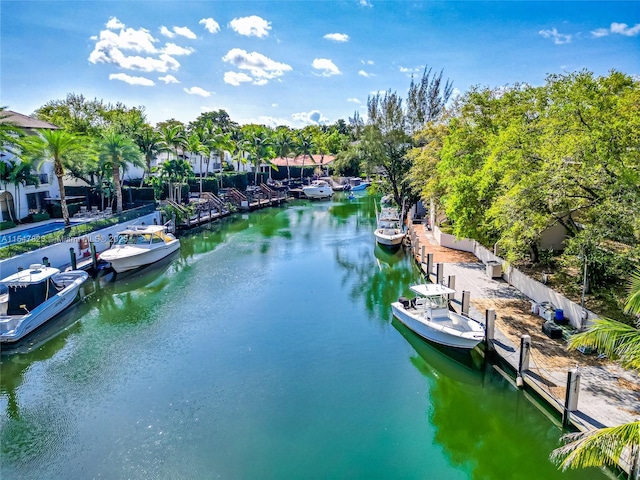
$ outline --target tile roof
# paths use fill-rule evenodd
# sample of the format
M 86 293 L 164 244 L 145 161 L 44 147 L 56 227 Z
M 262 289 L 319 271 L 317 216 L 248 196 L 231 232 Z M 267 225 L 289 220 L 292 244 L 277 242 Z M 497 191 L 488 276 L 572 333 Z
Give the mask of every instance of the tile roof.
M 332 155 L 323 155 L 315 154 L 310 157 L 306 155 L 304 157 L 304 166 L 306 167 L 314 165 L 322 166 L 326 166 L 332 163 L 336 158 Z M 288 165 L 291 167 L 302 167 L 303 163 L 303 156 L 296 157 L 288 157 Z M 283 157 L 278 157 L 274 159 L 273 158 L 272 163 L 279 167 L 283 166 L 286 167 L 287 163 L 287 159 Z
M 19 127 L 27 129 L 56 129 L 60 128 L 54 125 L 19 113 L 9 110 L 0 111 L 0 122 L 10 123 Z

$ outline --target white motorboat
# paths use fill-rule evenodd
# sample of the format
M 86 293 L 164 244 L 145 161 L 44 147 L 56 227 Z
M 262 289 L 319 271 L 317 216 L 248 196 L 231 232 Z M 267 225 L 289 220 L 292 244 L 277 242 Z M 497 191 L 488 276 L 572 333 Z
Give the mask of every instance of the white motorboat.
M 154 263 L 166 257 L 180 248 L 180 242 L 174 235 L 168 232 L 166 226 L 158 225 L 151 225 L 147 226 L 133 226 L 118 233 L 118 239 L 114 245 L 100 254 L 101 259 L 110 263 L 116 273 L 128 272 Z
M 333 189 L 327 181 L 323 180 L 315 180 L 310 185 L 306 185 L 302 187 L 302 191 L 307 198 L 315 199 L 319 199 L 330 198 L 333 194 Z
M 389 248 L 400 247 L 405 236 L 405 233 L 402 228 L 399 213 L 396 208 L 386 207 L 377 215 L 377 224 L 374 235 L 378 244 Z
M 482 324 L 468 317 L 449 311 L 449 295 L 455 293 L 453 289 L 437 284 L 420 284 L 409 287 L 417 296 L 413 299 L 409 300 L 403 297 L 391 304 L 394 316 L 410 329 L 420 336 L 428 340 L 442 345 L 464 349 L 472 349 L 485 338 L 485 330 Z
M 85 272 L 78 269 L 61 273 L 59 269 L 38 264 L 33 264 L 27 269 L 0 280 L 0 343 L 15 343 L 60 313 L 72 304 L 78 295 L 79 288 L 90 276 Z

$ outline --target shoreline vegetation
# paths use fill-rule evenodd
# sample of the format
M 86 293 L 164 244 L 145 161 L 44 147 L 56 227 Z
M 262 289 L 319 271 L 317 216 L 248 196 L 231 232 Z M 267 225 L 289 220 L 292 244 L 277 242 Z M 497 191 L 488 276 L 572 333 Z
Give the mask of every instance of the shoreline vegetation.
M 630 280 L 637 276 L 640 254 L 640 108 L 640 79 L 612 70 L 608 75 L 599 77 L 588 71 L 549 75 L 542 86 L 519 84 L 496 88 L 477 86 L 452 99 L 453 82 L 427 67 L 420 78 L 412 79 L 405 97 L 391 90 L 368 97 L 366 119 L 356 111 L 353 117 L 327 125 L 309 125 L 299 130 L 285 126 L 237 125 L 224 110 L 206 112 L 186 125 L 172 118 L 152 126 L 146 121 L 145 108 L 113 104 L 72 93 L 65 99 L 49 101 L 32 115 L 60 128 L 27 136 L 16 126 L 2 120 L 5 108 L 0 111 L 1 148 L 15 155 L 15 161 L 1 162 L 0 181 L 17 188 L 38 180 L 33 174 L 43 162 L 53 160 L 55 175 L 61 188 L 61 214 L 68 226 L 69 216 L 64 196 L 63 177 L 84 181 L 101 198 L 122 214 L 122 180 L 127 169 L 134 165 L 145 170 L 139 183 L 153 188 L 155 200 L 180 201 L 182 189 L 190 179 L 206 177 L 193 171 L 208 171 L 211 160 L 220 163 L 220 171 L 239 171 L 244 163 L 257 185 L 263 167 L 270 178 L 281 179 L 326 173 L 343 176 L 362 176 L 374 179 L 373 193 L 390 195 L 398 205 L 404 205 L 407 211 L 420 201 L 429 208 L 435 222 L 457 237 L 474 239 L 533 276 L 539 276 L 568 297 L 582 300 L 586 308 L 621 321 L 633 330 L 639 308 L 629 308 Z M 334 155 L 335 161 L 330 165 L 277 168 L 273 161 L 314 155 Z M 549 229 L 561 229 L 564 238 L 559 247 L 544 247 L 542 240 Z M 167 161 L 152 169 L 152 160 L 162 154 Z M 638 440 L 626 444 L 637 450 Z

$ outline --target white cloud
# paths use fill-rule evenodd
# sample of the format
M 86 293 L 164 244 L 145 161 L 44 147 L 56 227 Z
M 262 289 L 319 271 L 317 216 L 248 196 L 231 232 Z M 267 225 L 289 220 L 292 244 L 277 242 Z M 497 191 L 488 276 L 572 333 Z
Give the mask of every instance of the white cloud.
M 224 62 L 232 64 L 238 69 L 248 71 L 247 76 L 251 76 L 253 83 L 257 85 L 263 85 L 269 80 L 282 76 L 286 72 L 292 70 L 292 67 L 286 64 L 275 61 L 257 52 L 248 52 L 242 49 L 234 48 L 221 58 Z M 227 76 L 232 72 L 225 72 L 225 82 L 228 78 L 244 82 L 248 80 L 238 80 L 242 77 Z
M 326 123 L 328 120 L 328 118 L 321 114 L 321 112 L 317 110 L 313 110 L 309 112 L 305 112 L 295 113 L 291 115 L 295 122 L 306 124 L 313 124 L 318 125 Z
M 359 0 L 359 5 L 363 7 L 372 7 L 372 3 L 367 0 Z
M 230 72 L 225 72 L 224 77 L 224 82 L 233 86 L 238 86 L 242 83 L 252 82 L 253 78 L 246 74 L 247 73 L 228 71 Z
M 341 73 L 337 66 L 329 59 L 325 59 L 315 58 L 312 63 L 312 67 L 317 70 L 322 70 L 321 76 L 327 76 L 337 75 L 341 74 Z
M 229 23 L 230 27 L 240 35 L 249 36 L 255 36 L 259 38 L 265 37 L 269 35 L 269 30 L 271 30 L 271 24 L 259 16 L 254 15 L 246 17 L 235 18 Z
M 175 37 L 175 33 L 174 33 L 165 26 L 161 26 L 160 31 L 161 34 L 169 38 L 171 38 Z
M 346 42 L 350 39 L 349 35 L 342 33 L 331 33 L 330 34 L 326 34 L 323 38 L 334 41 L 339 42 Z
M 162 81 L 166 84 L 173 83 L 180 83 L 177 79 L 177 78 L 172 75 L 168 74 L 166 76 L 158 77 L 158 80 Z
M 374 75 L 367 72 L 363 70 L 359 70 L 357 74 L 366 78 L 370 78 L 370 77 L 374 76 Z
M 169 55 L 173 55 L 177 56 L 182 55 L 189 55 L 194 52 L 194 49 L 190 47 L 182 47 L 177 45 L 173 43 L 166 43 L 164 49 L 161 51 Z
M 220 27 L 218 23 L 212 18 L 204 18 L 199 21 L 199 24 L 201 24 L 205 26 L 203 27 L 211 33 L 214 34 L 220 31 Z
M 184 91 L 189 94 L 194 95 L 198 95 L 204 97 L 209 97 L 211 94 L 211 92 L 205 90 L 199 87 L 195 86 L 188 89 L 184 87 Z
M 135 76 L 131 76 L 124 73 L 117 73 L 115 74 L 110 74 L 109 77 L 110 80 L 118 80 L 122 81 L 131 85 L 149 86 L 153 86 L 156 84 L 151 80 L 144 77 Z
M 348 98 L 347 101 L 352 103 L 361 104 L 361 101 L 357 98 L 351 97 L 353 98 Z
M 175 27 L 174 25 L 173 30 L 177 35 L 183 36 L 190 39 L 195 39 L 197 38 L 196 34 L 187 27 Z
M 555 27 L 550 30 L 540 30 L 538 33 L 545 38 L 553 38 L 554 44 L 558 45 L 570 43 L 573 35 L 567 34 L 563 34 L 559 33 Z
M 640 32 L 640 24 L 637 24 L 630 28 L 627 24 L 623 23 L 616 23 L 612 23 L 610 28 L 612 33 L 621 34 L 627 36 L 637 36 Z
M 271 104 L 272 109 L 273 108 L 277 108 L 279 105 L 276 103 L 272 103 L 274 104 Z
M 143 28 L 138 29 L 128 28 L 113 17 L 109 22 L 112 26 L 117 25 L 121 29 L 117 32 L 110 30 L 102 30 L 96 40 L 95 46 L 88 59 L 93 64 L 101 63 L 114 64 L 124 69 L 139 70 L 147 72 L 156 71 L 164 73 L 169 70 L 177 70 L 180 64 L 177 60 L 163 50 L 158 50 L 154 44 L 159 41 L 151 35 L 149 31 Z M 128 51 L 147 54 L 147 56 L 125 54 Z
M 609 29 L 604 28 L 600 28 L 590 32 L 595 37 L 601 37 L 609 35 Z
M 106 24 L 106 28 L 109 29 L 121 29 L 125 27 L 126 26 L 115 17 L 111 17 L 107 23 Z
M 364 65 L 374 65 L 374 61 L 370 60 L 361 60 L 361 63 Z

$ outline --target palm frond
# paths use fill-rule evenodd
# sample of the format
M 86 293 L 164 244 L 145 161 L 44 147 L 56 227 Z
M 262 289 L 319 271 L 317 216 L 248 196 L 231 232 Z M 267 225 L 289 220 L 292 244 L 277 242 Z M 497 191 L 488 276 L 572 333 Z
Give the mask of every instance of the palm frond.
M 617 466 L 624 451 L 627 455 L 637 451 L 640 444 L 640 421 L 634 422 L 614 427 L 609 427 L 586 432 L 567 434 L 562 437 L 564 445 L 554 450 L 551 454 L 550 459 L 558 464 L 562 469 L 596 467 L 604 465 Z M 624 458 L 629 464 L 633 463 L 631 458 Z
M 635 271 L 632 275 L 627 288 L 628 297 L 627 301 L 625 305 L 625 312 L 633 314 L 640 314 L 640 271 Z
M 575 335 L 570 338 L 568 347 L 571 349 L 575 349 L 581 346 L 591 347 L 613 359 L 617 359 L 623 367 L 640 370 L 640 331 L 633 326 L 627 325 L 610 319 L 603 318 L 595 320 L 593 325 L 586 331 Z

